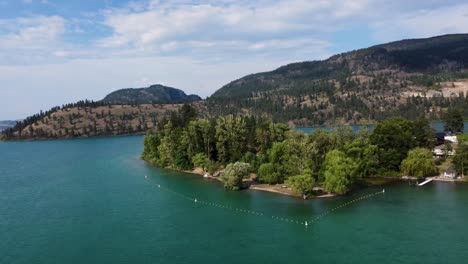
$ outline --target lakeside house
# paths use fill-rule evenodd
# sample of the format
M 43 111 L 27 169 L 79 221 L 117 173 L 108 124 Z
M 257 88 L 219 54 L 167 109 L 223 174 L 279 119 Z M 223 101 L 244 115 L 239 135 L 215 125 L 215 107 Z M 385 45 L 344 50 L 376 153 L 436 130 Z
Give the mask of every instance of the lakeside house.
M 436 145 L 434 149 L 433 150 L 433 154 L 435 158 L 442 158 L 452 156 L 455 154 L 455 150 L 457 143 L 458 145 L 458 140 L 456 136 L 451 135 L 447 135 L 447 134 L 443 132 L 438 132 L 440 133 L 436 133 Z
M 457 136 L 451 135 L 450 136 L 446 136 L 445 135 L 444 140 L 454 144 L 458 144 L 458 141 Z

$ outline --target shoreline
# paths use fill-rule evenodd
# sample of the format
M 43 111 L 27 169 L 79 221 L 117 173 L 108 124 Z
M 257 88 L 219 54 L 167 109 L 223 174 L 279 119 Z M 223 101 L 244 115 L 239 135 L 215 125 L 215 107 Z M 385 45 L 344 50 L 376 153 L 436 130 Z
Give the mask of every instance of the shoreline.
M 283 188 L 284 184 L 269 185 L 269 184 L 254 183 L 250 180 L 244 180 L 244 182 L 249 182 L 249 186 L 245 190 L 250 190 L 257 191 L 266 192 L 283 195 L 301 199 L 303 198 L 301 196 L 294 193 L 288 188 Z M 200 176 L 206 179 L 215 180 L 219 182 L 223 181 L 218 177 L 214 177 L 210 175 L 209 177 L 204 177 L 205 173 L 201 168 L 196 168 L 193 170 L 178 170 L 170 168 L 163 168 L 168 170 L 181 172 L 194 175 Z M 310 196 L 305 200 L 315 199 L 319 199 L 339 197 L 344 195 L 335 194 L 331 193 L 328 193 L 315 196 L 314 195 Z
M 249 182 L 247 190 L 266 192 L 293 197 L 298 199 L 302 199 L 302 197 L 292 192 L 290 188 L 284 188 L 285 184 L 279 184 L 273 185 L 257 183 L 252 182 L 250 179 L 245 179 L 244 182 Z M 222 183 L 223 181 L 218 177 L 214 177 L 210 175 L 206 178 L 205 175 L 206 174 L 202 168 L 195 168 L 192 170 L 179 170 L 167 167 L 169 168 L 161 168 L 163 169 L 172 171 L 185 173 L 202 177 L 204 179 L 214 180 Z M 405 182 L 417 180 L 417 178 L 411 177 L 378 177 L 369 179 L 377 179 L 384 180 L 380 183 L 367 185 L 370 186 L 384 186 L 392 182 Z M 468 183 L 466 177 L 463 179 L 451 179 L 439 176 L 429 177 L 425 179 L 431 179 L 435 182 Z M 341 197 L 346 195 L 335 194 L 331 193 L 325 193 L 317 196 L 313 195 L 306 198 L 305 200 L 322 199 Z M 146 162 L 153 166 L 151 163 L 143 159 Z

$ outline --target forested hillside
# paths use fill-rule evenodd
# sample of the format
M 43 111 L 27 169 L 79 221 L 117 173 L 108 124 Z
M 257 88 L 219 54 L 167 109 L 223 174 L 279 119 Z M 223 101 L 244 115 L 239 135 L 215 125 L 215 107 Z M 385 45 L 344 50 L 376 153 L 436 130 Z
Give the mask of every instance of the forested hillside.
M 46 112 L 42 112 L 17 123 L 13 128 L 7 129 L 2 132 L 2 140 L 31 140 L 36 139 L 69 138 L 101 136 L 120 135 L 144 133 L 148 130 L 154 130 L 160 121 L 165 118 L 170 118 L 176 112 L 185 108 L 180 104 L 152 104 L 130 105 L 108 105 L 98 102 L 83 101 L 76 103 L 54 108 Z M 196 104 L 192 105 L 204 112 L 202 105 Z
M 173 103 L 187 103 L 194 107 L 200 116 L 220 116 L 231 114 L 267 118 L 275 122 L 282 122 L 292 126 L 308 126 L 312 125 L 373 123 L 394 116 L 400 116 L 413 120 L 423 116 L 431 120 L 442 119 L 450 109 L 461 113 L 463 118 L 468 118 L 468 34 L 457 34 L 424 39 L 399 41 L 337 55 L 323 61 L 315 61 L 290 64 L 269 72 L 250 75 L 227 84 L 206 100 L 201 100 L 197 95 L 187 95 L 180 90 L 155 84 L 149 88 L 117 90 L 98 102 L 84 101 L 52 109 L 27 118 L 14 127 L 3 132 L 2 139 L 21 139 L 54 138 L 140 133 L 157 126 L 158 120 L 178 109 Z
M 432 119 L 440 119 L 445 110 L 450 107 L 464 110 L 464 115 L 468 118 L 468 34 L 442 36 L 426 39 L 400 41 L 337 55 L 323 61 L 304 62 L 287 65 L 271 72 L 253 74 L 232 82 L 215 92 L 207 101 L 210 111 L 219 114 L 227 114 L 246 113 L 256 115 L 270 115 L 275 121 L 292 122 L 298 125 L 316 125 L 338 123 L 355 123 L 382 120 L 391 116 L 398 115 L 413 119 L 423 114 Z
M 108 104 L 140 104 L 163 103 L 180 103 L 198 101 L 202 99 L 197 95 L 187 95 L 184 91 L 174 88 L 161 85 L 153 85 L 147 88 L 136 88 L 138 89 L 131 88 L 118 90 L 108 95 L 101 101 Z

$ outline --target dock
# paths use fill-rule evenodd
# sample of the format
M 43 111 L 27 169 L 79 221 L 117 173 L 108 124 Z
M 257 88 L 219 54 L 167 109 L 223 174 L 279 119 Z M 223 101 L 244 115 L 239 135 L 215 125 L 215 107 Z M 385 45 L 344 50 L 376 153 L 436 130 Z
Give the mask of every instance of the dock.
M 428 183 L 433 181 L 433 179 L 431 178 L 429 179 L 427 179 L 427 180 L 423 182 L 418 184 L 418 186 L 423 186 Z

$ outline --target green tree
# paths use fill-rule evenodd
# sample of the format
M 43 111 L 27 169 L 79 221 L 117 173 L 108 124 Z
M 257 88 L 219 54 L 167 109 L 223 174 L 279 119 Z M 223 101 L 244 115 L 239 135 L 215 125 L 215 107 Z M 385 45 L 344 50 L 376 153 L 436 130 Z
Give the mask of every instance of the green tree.
M 275 172 L 277 172 L 279 176 L 281 179 L 287 174 L 287 170 L 288 152 L 287 143 L 283 141 L 284 142 L 275 142 L 272 147 L 272 148 L 268 150 L 268 160 L 273 164 Z
M 217 120 L 216 129 L 216 146 L 217 148 L 219 161 L 224 162 L 232 162 L 240 160 L 246 150 L 246 146 L 245 142 L 247 138 L 247 132 L 245 119 L 240 116 L 227 115 L 229 116 L 221 117 Z
M 358 166 L 352 159 L 348 157 L 342 152 L 338 150 L 331 150 L 326 156 L 324 166 L 324 175 L 325 179 L 324 186 L 326 191 L 335 193 L 340 194 L 344 194 L 348 192 L 350 188 L 354 183 L 357 177 L 356 173 Z
M 444 126 L 444 130 L 449 133 L 459 133 L 463 132 L 464 126 L 462 112 L 452 108 L 449 108 L 449 109 L 445 116 L 444 120 L 445 124 Z
M 150 131 L 148 131 L 144 139 L 144 151 L 142 155 L 142 158 L 146 160 L 151 162 L 155 162 L 158 160 L 159 156 L 158 147 L 160 143 L 160 139 L 158 135 Z
M 378 146 L 370 144 L 369 139 L 365 138 L 358 138 L 353 141 L 345 145 L 344 148 L 346 155 L 354 160 L 358 166 L 357 173 L 360 178 L 371 176 L 376 174 L 378 169 Z
M 236 162 L 235 163 L 231 163 L 227 165 L 225 169 L 223 175 L 222 173 L 221 178 L 224 182 L 225 189 L 226 188 L 232 190 L 238 190 L 242 188 L 243 188 L 243 179 L 248 177 L 249 175 L 250 170 L 250 166 L 248 163 Z
M 315 131 L 308 137 L 307 156 L 308 168 L 311 169 L 314 176 L 321 181 L 323 178 L 320 173 L 322 170 L 326 155 L 330 151 L 335 148 L 336 144 L 336 138 L 328 132 L 320 129 Z
M 264 163 L 259 167 L 258 172 L 258 178 L 260 182 L 262 182 L 270 184 L 274 184 L 278 183 L 282 181 L 281 175 L 277 172 L 276 171 L 274 165 L 271 163 Z
M 195 167 L 200 167 L 204 170 L 206 171 L 210 163 L 210 161 L 208 157 L 203 153 L 199 153 L 192 157 L 192 163 L 193 163 Z
M 404 118 L 397 117 L 393 117 L 377 124 L 371 137 L 371 143 L 375 145 L 379 148 L 379 162 L 381 167 L 388 170 L 398 171 L 402 160 L 405 159 L 409 150 L 415 147 L 416 143 L 415 137 L 413 133 L 414 131 L 414 123 Z
M 416 148 L 409 151 L 408 156 L 405 160 L 402 161 L 401 168 L 402 173 L 406 175 L 422 178 L 436 174 L 438 170 L 435 164 L 431 151 L 427 149 L 423 148 Z
M 304 194 L 311 193 L 315 184 L 315 180 L 310 169 L 305 169 L 302 174 L 290 177 L 286 180 L 286 184 L 288 184 L 293 190 L 296 194 Z
M 457 149 L 453 158 L 453 163 L 458 174 L 460 174 L 464 176 L 468 175 L 468 142 L 462 142 Z
M 414 124 L 414 129 L 413 133 L 415 137 L 415 144 L 419 147 L 432 149 L 435 145 L 435 134 L 433 129 L 431 128 L 429 120 L 423 117 L 421 117 L 413 122 Z
M 307 135 L 302 132 L 294 131 L 288 131 L 286 134 L 286 140 L 284 141 L 286 149 L 286 153 L 285 162 L 283 165 L 285 170 L 286 176 L 291 176 L 301 174 L 308 167 L 307 160 L 308 139 Z

